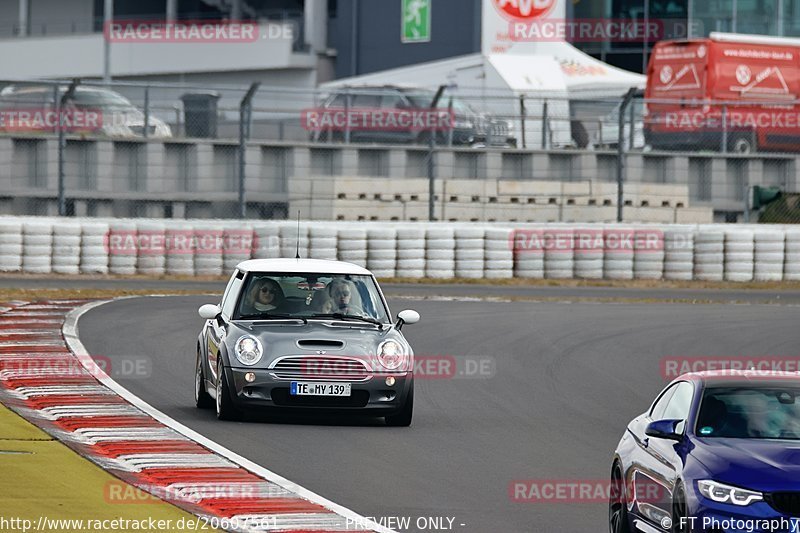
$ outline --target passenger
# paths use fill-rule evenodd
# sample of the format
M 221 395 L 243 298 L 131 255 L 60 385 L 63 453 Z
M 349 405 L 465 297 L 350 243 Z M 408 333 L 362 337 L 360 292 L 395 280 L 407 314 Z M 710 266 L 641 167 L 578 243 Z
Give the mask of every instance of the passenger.
M 275 310 L 285 303 L 285 297 L 281 287 L 276 281 L 270 278 L 262 278 L 253 282 L 253 285 L 243 306 L 243 313 L 244 315 L 263 313 Z
M 350 314 L 363 315 L 364 313 L 360 305 L 360 298 L 357 290 L 353 282 L 342 278 L 336 278 L 328 285 L 327 289 L 333 301 L 334 312 L 345 314 Z

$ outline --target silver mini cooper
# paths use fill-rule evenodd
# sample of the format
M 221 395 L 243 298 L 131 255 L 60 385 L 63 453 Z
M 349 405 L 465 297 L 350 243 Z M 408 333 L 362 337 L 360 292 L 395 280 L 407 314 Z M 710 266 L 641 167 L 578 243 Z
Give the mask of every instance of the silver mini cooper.
M 409 426 L 412 420 L 414 389 L 413 379 L 414 359 L 413 351 L 401 332 L 402 325 L 419 322 L 419 313 L 409 310 L 400 312 L 394 322 L 384 297 L 372 273 L 365 269 L 349 263 L 308 259 L 266 259 L 246 261 L 238 265 L 228 284 L 220 304 L 203 304 L 198 313 L 206 321 L 198 337 L 195 376 L 195 396 L 197 408 L 215 407 L 218 419 L 235 420 L 244 410 L 316 411 L 363 414 L 383 417 L 389 426 Z

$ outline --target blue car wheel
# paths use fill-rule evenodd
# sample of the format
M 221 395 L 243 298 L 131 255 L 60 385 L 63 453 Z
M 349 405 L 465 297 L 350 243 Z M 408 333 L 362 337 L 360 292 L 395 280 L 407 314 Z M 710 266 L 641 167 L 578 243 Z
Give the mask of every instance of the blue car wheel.
M 612 467 L 611 480 L 611 487 L 609 501 L 609 529 L 610 533 L 630 533 L 625 492 L 624 478 L 620 464 L 616 461 Z

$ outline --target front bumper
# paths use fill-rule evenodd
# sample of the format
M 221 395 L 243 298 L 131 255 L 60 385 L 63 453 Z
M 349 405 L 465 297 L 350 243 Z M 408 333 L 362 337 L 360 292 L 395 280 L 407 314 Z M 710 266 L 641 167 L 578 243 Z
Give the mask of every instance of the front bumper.
M 303 396 L 293 396 L 289 394 L 291 381 L 312 382 L 329 382 L 323 379 L 278 379 L 272 376 L 271 370 L 235 367 L 226 367 L 225 371 L 231 388 L 231 393 L 234 404 L 242 410 L 252 409 L 268 411 L 274 410 L 291 411 L 336 411 L 366 414 L 372 416 L 387 416 L 397 413 L 404 405 L 413 384 L 413 373 L 376 374 L 365 381 L 351 381 L 351 397 Z M 255 373 L 255 380 L 250 384 L 245 379 L 245 374 L 250 372 Z M 391 375 L 396 379 L 394 385 L 388 386 L 385 382 L 385 378 Z M 330 380 L 337 383 L 348 383 L 340 380 Z

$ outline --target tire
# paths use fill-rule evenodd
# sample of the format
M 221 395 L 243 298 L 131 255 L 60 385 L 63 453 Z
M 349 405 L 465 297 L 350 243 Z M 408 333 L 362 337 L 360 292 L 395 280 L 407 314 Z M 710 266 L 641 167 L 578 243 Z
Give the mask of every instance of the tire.
M 195 399 L 196 407 L 200 409 L 208 409 L 214 406 L 214 400 L 208 393 L 206 389 L 205 378 L 201 360 L 201 355 L 199 347 L 198 348 L 196 363 L 195 384 Z
M 609 500 L 609 533 L 631 533 L 628 519 L 625 489 L 621 467 L 616 461 L 612 467 L 611 480 L 611 492 Z
M 690 533 L 689 522 L 688 520 L 681 520 L 681 518 L 687 518 L 688 516 L 686 505 L 686 501 L 683 487 L 680 484 L 676 486 L 673 497 L 672 506 L 672 522 L 671 533 Z
M 581 149 L 584 149 L 588 147 L 590 142 L 590 138 L 586 128 L 582 122 L 578 120 L 571 120 L 570 124 L 571 126 L 571 137 L 577 147 Z
M 387 426 L 394 427 L 408 427 L 411 425 L 413 414 L 414 392 L 414 385 L 412 380 L 410 387 L 408 396 L 404 404 L 401 409 L 397 414 L 388 416 L 385 417 L 385 422 Z
M 733 153 L 744 154 L 750 154 L 756 152 L 756 146 L 752 134 L 739 134 L 732 137 L 729 143 L 729 151 Z
M 217 367 L 217 374 L 216 395 L 217 397 L 215 402 L 217 418 L 220 420 L 234 421 L 239 418 L 239 414 L 234 405 L 231 398 L 228 384 L 225 376 L 221 358 L 219 357 Z

